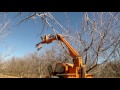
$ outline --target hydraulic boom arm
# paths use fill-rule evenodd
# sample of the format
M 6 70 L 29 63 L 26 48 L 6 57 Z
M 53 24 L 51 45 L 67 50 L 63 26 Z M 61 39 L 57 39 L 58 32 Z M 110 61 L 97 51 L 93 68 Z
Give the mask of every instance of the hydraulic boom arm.
M 66 40 L 62 35 L 58 34 L 52 36 L 51 37 L 49 33 L 47 36 L 46 34 L 44 38 L 42 38 L 42 42 L 39 43 L 35 46 L 39 49 L 38 50 L 41 48 L 42 44 L 46 44 L 51 43 L 56 40 L 58 40 L 64 43 L 67 47 L 69 51 L 70 55 L 73 59 L 74 64 L 77 65 L 77 66 L 81 64 L 82 64 L 82 60 L 81 57 L 77 51 L 75 51 L 75 50 Z M 79 57 L 80 62 L 76 61 L 78 60 Z M 77 64 L 75 64 L 75 63 L 76 63 Z

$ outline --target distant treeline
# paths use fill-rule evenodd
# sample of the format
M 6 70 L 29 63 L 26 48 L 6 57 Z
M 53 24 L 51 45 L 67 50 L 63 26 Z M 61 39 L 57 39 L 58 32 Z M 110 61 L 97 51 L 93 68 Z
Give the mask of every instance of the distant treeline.
M 20 58 L 17 57 L 13 57 L 9 60 L 5 62 L 1 62 L 0 65 L 0 73 L 4 75 L 14 76 L 18 77 L 29 78 L 44 78 L 44 77 L 49 75 L 47 68 L 50 65 L 52 65 L 54 69 L 56 63 L 59 62 L 64 62 L 64 60 L 63 56 L 56 55 L 56 52 L 55 48 L 53 48 L 51 49 L 46 51 L 41 55 L 39 55 L 39 54 L 35 52 L 36 53 L 32 53 Z M 93 74 L 95 78 L 107 78 L 111 77 L 113 78 L 120 77 L 120 62 L 119 60 L 115 60 L 115 61 L 108 62 L 107 64 L 101 65 L 93 69 L 90 73 L 92 73 Z

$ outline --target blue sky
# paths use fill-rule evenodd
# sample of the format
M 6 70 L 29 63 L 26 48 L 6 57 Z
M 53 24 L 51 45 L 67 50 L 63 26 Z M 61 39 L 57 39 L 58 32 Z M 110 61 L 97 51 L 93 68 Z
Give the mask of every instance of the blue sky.
M 32 19 L 24 23 L 21 23 L 19 27 L 15 24 L 23 18 L 19 17 L 18 17 L 14 19 L 14 16 L 18 13 L 16 12 L 8 12 L 7 17 L 10 18 L 11 22 L 11 30 L 9 35 L 5 38 L 5 42 L 10 49 L 11 47 L 11 51 L 12 49 L 13 51 L 8 58 L 12 57 L 13 56 L 20 57 L 25 55 L 36 51 L 35 45 L 39 42 L 40 42 L 41 39 L 39 38 L 38 34 L 40 34 L 43 27 L 43 26 L 42 22 L 38 19 L 36 19 L 37 23 L 34 23 L 34 21 Z M 76 25 L 79 29 L 81 19 L 83 18 L 82 16 L 82 12 L 67 12 L 68 17 L 69 15 L 70 21 L 71 23 L 69 24 L 73 27 L 71 28 L 76 28 Z M 60 23 L 61 24 L 65 27 L 66 25 L 66 20 L 64 12 L 52 12 L 53 15 Z M 53 34 L 53 31 L 51 29 L 47 28 L 45 28 L 44 33 L 41 35 L 44 36 L 45 34 L 49 34 L 49 33 Z M 42 51 L 44 51 L 46 47 L 47 48 L 51 48 L 50 47 L 52 44 L 48 45 L 45 45 L 42 49 Z M 3 52 L 4 50 L 3 54 L 7 53 L 6 52 L 6 50 L 5 45 L 3 48 L 2 46 Z M 27 15 L 30 12 L 24 12 L 23 14 Z M 56 30 L 60 30 L 61 29 L 56 26 L 53 27 L 56 27 Z

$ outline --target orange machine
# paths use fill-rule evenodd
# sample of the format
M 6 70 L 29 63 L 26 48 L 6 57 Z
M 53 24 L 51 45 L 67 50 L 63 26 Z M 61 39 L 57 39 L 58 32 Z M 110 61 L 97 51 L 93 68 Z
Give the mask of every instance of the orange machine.
M 94 76 L 90 74 L 87 74 L 86 71 L 86 67 L 83 63 L 82 56 L 81 58 L 80 54 L 76 51 L 75 50 L 66 40 L 61 34 L 58 34 L 50 36 L 50 34 L 47 35 L 46 34 L 44 38 L 42 38 L 42 42 L 41 42 L 37 44 L 36 45 L 37 49 L 38 47 L 38 51 L 42 46 L 42 44 L 47 44 L 51 43 L 56 40 L 58 40 L 65 44 L 69 51 L 70 55 L 73 59 L 73 64 L 67 63 L 57 63 L 55 68 L 53 72 L 52 67 L 53 66 L 49 66 L 48 68 L 50 75 L 49 77 L 54 76 L 56 76 L 60 78 L 91 78 Z

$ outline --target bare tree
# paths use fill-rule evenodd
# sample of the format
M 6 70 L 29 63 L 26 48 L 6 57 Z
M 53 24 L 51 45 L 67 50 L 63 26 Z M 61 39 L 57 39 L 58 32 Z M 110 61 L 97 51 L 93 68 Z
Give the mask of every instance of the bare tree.
M 85 59 L 85 64 L 89 63 L 88 64 L 90 65 L 88 71 L 89 71 L 93 68 L 100 64 L 102 64 L 108 61 L 108 60 L 112 60 L 111 55 L 115 51 L 117 46 L 120 44 L 119 40 L 120 40 L 119 22 L 118 18 L 119 14 L 118 13 L 106 12 L 108 13 L 104 12 L 99 12 L 101 13 L 92 13 L 91 15 L 91 19 L 88 15 L 90 15 L 91 14 L 85 13 L 85 19 L 82 24 L 82 31 L 78 32 L 77 33 L 81 44 L 80 44 L 83 48 L 83 57 L 85 58 L 84 61 Z M 84 37 L 86 36 L 87 38 Z
M 1 11 L 0 16 L 0 22 L 1 20 L 0 27 L 0 38 L 3 38 L 7 36 L 9 32 L 8 31 L 10 28 L 10 20 L 8 18 L 7 20 L 6 13 L 2 13 Z
M 9 51 L 11 51 L 7 49 L 10 48 L 8 46 L 4 40 L 5 36 L 6 38 L 10 32 L 9 29 L 10 31 L 10 19 L 7 18 L 7 14 L 5 12 L 1 12 L 0 15 L 0 48 L 4 48 L 4 47 Z M 6 55 L 2 55 L 3 58 L 7 57 L 9 52 L 7 52 Z M 4 53 L 1 51 L 0 49 L 0 53 Z

